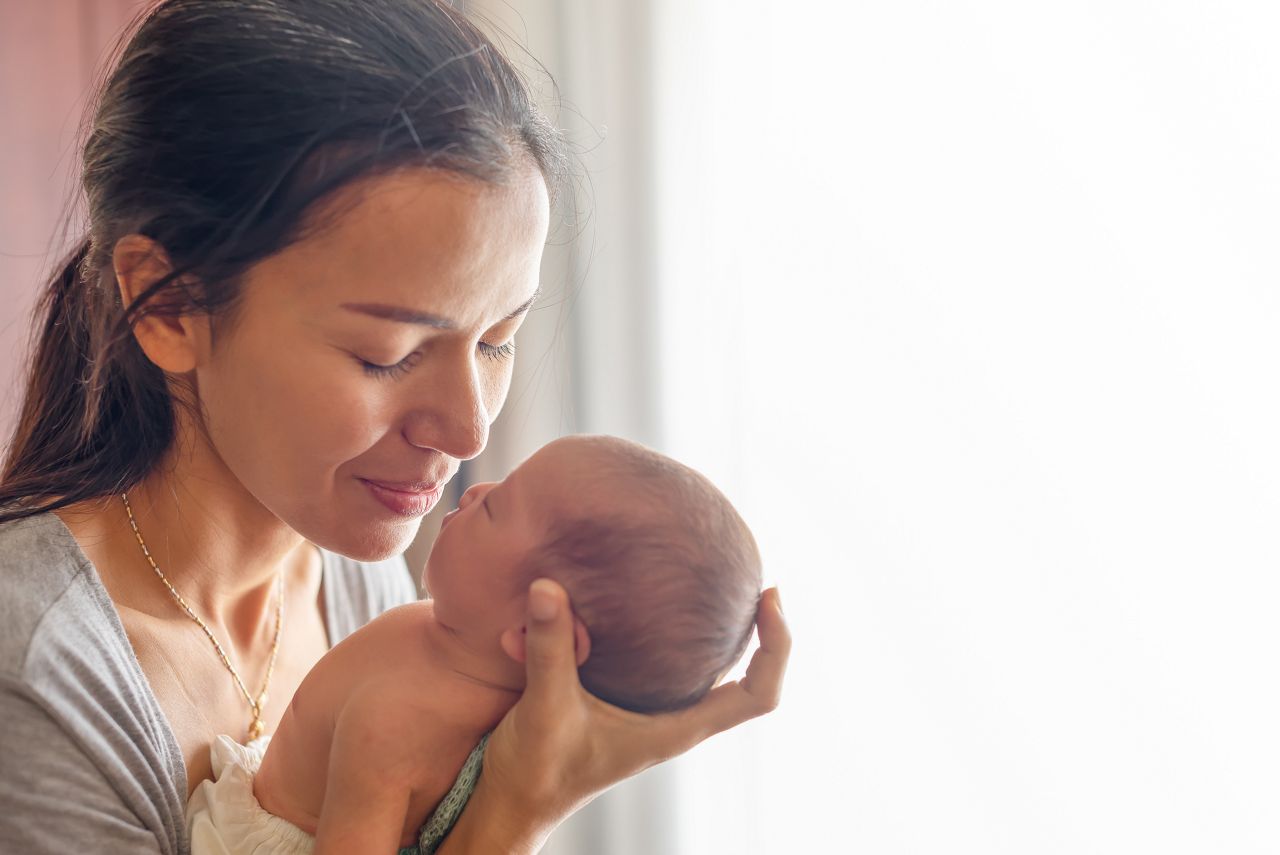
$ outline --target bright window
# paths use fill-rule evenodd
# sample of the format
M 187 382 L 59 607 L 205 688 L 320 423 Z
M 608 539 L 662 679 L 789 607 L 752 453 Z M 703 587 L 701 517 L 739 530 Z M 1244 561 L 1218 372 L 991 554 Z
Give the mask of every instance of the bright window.
M 666 449 L 720 482 L 752 525 L 797 636 L 784 706 L 773 716 L 717 738 L 677 763 L 683 853 L 1000 853 L 1273 852 L 1280 844 L 1280 620 L 1280 381 L 1280 109 L 1280 56 L 1273 47 L 1280 16 L 1274 4 L 902 2 L 792 5 L 667 1 L 658 20 L 662 434 Z

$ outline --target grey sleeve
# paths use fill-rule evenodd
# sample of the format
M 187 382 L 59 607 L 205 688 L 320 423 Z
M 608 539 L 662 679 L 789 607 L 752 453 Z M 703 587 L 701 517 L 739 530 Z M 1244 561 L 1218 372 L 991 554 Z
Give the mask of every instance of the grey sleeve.
M 102 772 L 26 686 L 0 676 L 0 852 L 41 854 L 80 852 L 102 855 L 146 853 L 170 853 L 170 841 L 160 841 L 130 809 Z

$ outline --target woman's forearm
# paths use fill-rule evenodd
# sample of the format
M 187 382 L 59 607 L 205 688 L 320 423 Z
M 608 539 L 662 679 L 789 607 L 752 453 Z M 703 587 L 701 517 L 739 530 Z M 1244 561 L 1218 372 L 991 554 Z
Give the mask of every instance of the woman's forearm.
M 556 824 L 523 816 L 521 811 L 500 804 L 486 785 L 482 776 L 457 822 L 437 851 L 438 855 L 536 855 Z

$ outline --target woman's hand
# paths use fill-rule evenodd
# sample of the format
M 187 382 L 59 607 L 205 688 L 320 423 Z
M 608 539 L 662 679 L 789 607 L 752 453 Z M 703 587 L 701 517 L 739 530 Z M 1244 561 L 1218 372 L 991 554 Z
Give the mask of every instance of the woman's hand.
M 617 782 L 682 753 L 712 735 L 773 710 L 778 705 L 791 642 L 775 587 L 764 592 L 756 617 L 760 643 L 742 680 L 717 686 L 698 705 L 678 712 L 650 715 L 629 712 L 607 704 L 585 691 L 579 682 L 575 658 L 573 617 L 564 589 L 551 580 L 539 579 L 530 587 L 526 649 L 527 686 L 521 698 L 496 728 L 487 748 L 477 795 L 491 821 L 499 819 L 521 842 L 509 851 L 535 851 L 559 822 Z

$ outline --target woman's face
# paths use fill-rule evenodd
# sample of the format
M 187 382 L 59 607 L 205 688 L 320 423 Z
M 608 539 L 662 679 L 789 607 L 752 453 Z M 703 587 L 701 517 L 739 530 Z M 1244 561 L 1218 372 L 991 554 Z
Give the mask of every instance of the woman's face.
M 246 276 L 243 298 L 225 332 L 219 327 L 194 376 L 207 434 L 216 455 L 254 498 L 298 534 L 326 548 L 366 561 L 402 552 L 462 460 L 474 457 L 485 447 L 489 425 L 502 406 L 511 380 L 514 336 L 536 294 L 549 214 L 546 187 L 532 165 L 523 179 L 496 186 L 434 170 L 408 169 L 346 187 L 334 202 L 353 202 L 331 225 L 254 266 Z

